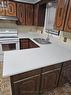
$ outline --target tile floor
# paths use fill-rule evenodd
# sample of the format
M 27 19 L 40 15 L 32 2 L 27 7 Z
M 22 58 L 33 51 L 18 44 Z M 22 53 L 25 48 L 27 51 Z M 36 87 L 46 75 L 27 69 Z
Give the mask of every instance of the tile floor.
M 5 78 L 2 78 L 2 67 L 3 67 L 1 63 L 0 65 L 0 95 L 12 95 L 11 91 L 11 87 L 10 78 L 9 77 Z M 67 83 L 68 84 L 66 84 L 62 87 L 60 87 L 48 92 L 46 92 L 43 94 L 41 95 L 71 95 L 71 85 Z
M 2 78 L 2 69 L 3 67 L 1 63 L 0 66 L 0 95 L 12 95 L 11 90 L 10 78 L 9 77 L 5 78 Z
M 48 92 L 46 92 L 43 94 L 41 95 L 71 95 L 71 85 L 67 83 L 68 84 L 66 84 L 62 87 L 60 87 Z

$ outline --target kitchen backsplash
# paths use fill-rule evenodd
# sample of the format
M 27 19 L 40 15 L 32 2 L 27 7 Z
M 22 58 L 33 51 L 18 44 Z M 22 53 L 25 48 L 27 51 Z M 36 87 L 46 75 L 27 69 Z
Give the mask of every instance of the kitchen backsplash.
M 67 39 L 71 39 L 71 33 L 69 32 L 63 32 L 63 36 L 69 38 Z
M 43 30 L 43 27 L 30 26 L 18 25 L 17 26 L 16 22 L 12 21 L 0 21 L 0 28 L 16 28 L 18 32 L 35 32 L 39 30 Z
M 32 32 L 43 31 L 43 27 L 30 26 L 18 25 L 17 26 L 16 22 L 12 21 L 0 21 L 0 28 L 16 28 L 18 32 Z M 69 39 L 71 39 L 71 33 L 67 32 L 63 32 L 61 36 L 66 37 Z

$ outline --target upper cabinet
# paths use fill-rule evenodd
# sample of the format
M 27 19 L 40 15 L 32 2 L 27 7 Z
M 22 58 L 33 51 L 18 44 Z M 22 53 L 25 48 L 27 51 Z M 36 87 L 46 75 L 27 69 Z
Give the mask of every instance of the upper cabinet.
M 7 2 L 6 15 L 9 16 L 16 16 L 16 4 L 13 2 L 9 1 Z
M 62 30 L 67 32 L 71 32 L 71 0 L 58 0 L 57 8 L 56 13 L 55 21 L 54 28 L 57 30 Z
M 58 0 L 57 9 L 56 7 L 56 12 L 55 23 L 54 28 L 58 30 L 63 30 L 64 25 L 65 21 L 65 19 L 67 11 L 68 4 L 68 0 Z
M 11 1 L 5 0 L 0 0 L 0 16 L 16 16 L 16 3 Z
M 25 25 L 26 21 L 26 15 L 25 17 L 26 12 L 25 8 L 25 4 L 19 3 L 17 3 L 17 16 L 18 20 L 17 24 L 21 24 Z
M 67 11 L 67 16 L 65 24 L 64 31 L 66 31 L 71 32 L 71 0 L 70 0 L 69 4 L 68 13 Z
M 18 20 L 18 24 L 30 26 L 30 25 L 33 26 L 31 25 L 38 26 L 44 26 L 45 16 L 46 4 L 41 5 L 38 3 L 34 5 L 33 4 L 21 3 L 17 3 L 17 14 Z
M 33 18 L 34 12 L 33 14 L 34 9 L 33 11 L 33 5 L 31 4 L 26 4 L 26 25 L 33 25 Z
M 17 3 L 17 14 L 18 20 L 18 24 L 27 25 L 33 25 L 33 5 L 31 4 L 21 3 Z
M 35 4 L 34 7 L 34 25 L 37 26 L 44 26 L 45 18 L 45 16 L 46 4 L 42 4 L 41 6 L 38 2 L 38 4 Z
M 46 3 L 42 4 L 39 3 L 35 4 L 31 4 L 18 2 L 14 2 L 11 0 L 12 1 L 8 0 L 0 0 L 0 16 L 15 16 L 16 18 L 16 15 L 18 19 L 17 24 L 21 25 L 32 26 L 32 25 L 37 26 L 44 26 L 45 17 Z

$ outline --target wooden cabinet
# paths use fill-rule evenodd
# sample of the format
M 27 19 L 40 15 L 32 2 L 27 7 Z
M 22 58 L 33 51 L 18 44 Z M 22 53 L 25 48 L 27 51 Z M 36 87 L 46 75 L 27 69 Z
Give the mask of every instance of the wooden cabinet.
M 26 4 L 26 25 L 33 25 L 33 14 L 34 16 L 33 9 L 33 5 L 31 4 Z
M 2 4 L 3 1 L 4 6 L 1 6 L 0 9 L 0 16 L 16 16 L 16 3 L 8 0 L 0 0 L 0 4 Z
M 64 31 L 66 31 L 71 32 L 71 0 L 70 0 L 69 4 L 68 13 L 67 11 L 67 16 L 65 24 Z
M 26 38 L 27 39 L 20 39 L 20 49 L 26 49 L 31 48 L 35 48 L 40 47 L 32 41 L 30 39 Z
M 56 30 L 62 30 L 66 32 L 71 32 L 71 0 L 58 0 L 58 2 L 56 12 L 55 22 L 54 27 Z
M 71 61 L 66 61 L 68 62 L 64 62 L 63 65 L 60 77 L 58 86 L 62 86 L 66 83 L 71 83 Z
M 38 70 L 36 70 L 25 73 L 17 75 L 11 77 L 12 87 L 12 94 L 15 95 L 39 95 L 40 81 L 40 69 Z
M 69 1 L 70 0 L 58 0 L 58 3 L 56 9 L 56 14 L 54 28 L 57 30 L 63 30 L 64 28 L 65 21 L 67 18 L 66 19 L 68 5 Z
M 5 10 L 2 8 L 0 8 L 0 16 L 5 16 Z
M 6 15 L 9 16 L 16 16 L 16 3 L 9 1 L 7 1 L 7 2 Z
M 18 20 L 17 24 L 21 24 L 25 25 L 26 23 L 26 15 L 25 4 L 19 3 L 17 3 L 17 16 Z
M 46 5 L 46 4 L 41 5 L 39 4 L 35 4 L 34 7 L 34 25 L 37 26 L 44 26 L 45 18 Z
M 58 64 L 56 65 L 57 64 L 46 67 L 35 70 L 34 70 L 27 72 L 11 76 L 11 80 L 12 90 L 12 95 L 40 95 L 44 94 L 48 91 L 52 89 L 56 88 L 59 80 L 58 81 L 59 78 L 62 64 Z
M 28 25 L 33 25 L 33 5 L 31 4 L 21 3 L 17 3 L 17 14 L 18 20 L 19 20 L 17 24 Z
M 19 20 L 17 24 L 20 24 L 30 26 L 34 25 L 35 26 L 44 26 L 45 16 L 46 4 L 41 5 L 39 4 L 34 4 L 36 5 L 31 4 L 21 3 L 17 3 L 17 14 L 18 20 Z
M 42 69 L 42 77 L 41 88 L 41 92 L 44 94 L 48 91 L 57 87 L 59 77 L 60 73 L 61 67 L 62 64 L 56 64 L 58 65 L 54 65 L 46 67 Z

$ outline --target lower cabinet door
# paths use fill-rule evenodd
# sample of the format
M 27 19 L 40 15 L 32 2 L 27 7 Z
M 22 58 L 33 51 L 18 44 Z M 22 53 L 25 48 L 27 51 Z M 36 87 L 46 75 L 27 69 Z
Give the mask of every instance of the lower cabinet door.
M 60 69 L 55 69 L 57 70 L 53 70 L 42 73 L 42 79 L 41 92 L 42 93 L 45 95 L 45 93 L 49 92 L 48 91 L 53 89 L 57 87 L 58 80 L 60 71 Z
M 17 81 L 12 84 L 12 91 L 13 93 L 11 94 L 16 95 L 39 95 L 39 87 L 40 79 L 40 75 L 38 75 L 31 77 L 27 78 Z
M 67 83 L 70 83 L 71 85 L 71 61 L 64 63 L 62 69 L 61 76 L 60 77 L 58 86 L 62 86 Z

